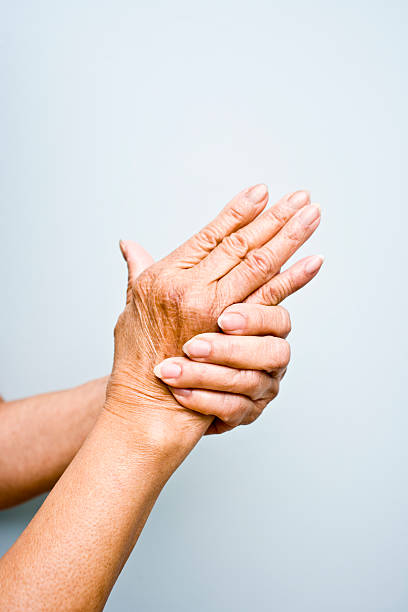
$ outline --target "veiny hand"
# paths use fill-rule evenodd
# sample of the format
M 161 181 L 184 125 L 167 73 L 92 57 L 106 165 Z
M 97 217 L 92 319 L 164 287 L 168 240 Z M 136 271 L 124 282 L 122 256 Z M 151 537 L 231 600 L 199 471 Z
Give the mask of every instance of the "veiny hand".
M 166 412 L 182 411 L 189 424 L 197 417 L 175 402 L 167 388 L 153 375 L 153 366 L 169 356 L 180 354 L 184 344 L 193 334 L 217 331 L 217 318 L 230 304 L 244 300 L 266 300 L 264 284 L 270 287 L 281 267 L 318 226 L 320 219 L 319 208 L 310 204 L 307 192 L 297 192 L 284 198 L 268 211 L 260 215 L 267 202 L 266 186 L 259 185 L 236 196 L 214 221 L 166 258 L 153 265 L 137 278 L 129 261 L 130 281 L 127 305 L 119 320 L 115 330 L 115 359 L 107 397 L 107 407 L 123 416 L 145 420 L 151 416 L 156 421 Z M 288 348 L 282 343 L 274 362 L 280 363 L 288 358 Z M 146 411 L 134 415 L 135 398 L 146 402 Z

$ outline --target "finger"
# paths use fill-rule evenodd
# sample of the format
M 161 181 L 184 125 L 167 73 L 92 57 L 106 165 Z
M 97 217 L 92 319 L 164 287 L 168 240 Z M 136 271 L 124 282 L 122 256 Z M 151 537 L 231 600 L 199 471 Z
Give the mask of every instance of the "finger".
M 191 360 L 224 365 L 234 368 L 251 369 L 261 369 L 268 372 L 287 367 L 290 359 L 290 347 L 286 340 L 272 336 L 229 336 L 216 333 L 204 333 L 196 336 L 183 345 L 183 350 Z
M 253 422 L 260 416 L 270 400 L 265 399 L 263 400 L 258 400 L 254 402 L 252 410 L 247 413 L 245 417 L 241 422 L 240 425 L 245 425 L 249 424 Z M 223 421 L 220 418 L 216 417 L 210 424 L 204 435 L 208 435 L 221 434 L 230 431 L 235 427 L 228 425 Z M 278 393 L 279 389 L 278 387 L 276 394 Z M 279 388 L 279 382 L 278 385 Z
M 185 407 L 205 415 L 212 415 L 216 416 L 229 426 L 234 427 L 238 425 L 246 418 L 247 414 L 254 412 L 257 408 L 252 400 L 245 396 L 231 393 L 225 393 L 216 391 L 196 389 L 181 389 L 170 387 L 170 391 L 180 404 Z
M 273 239 L 266 243 L 263 247 L 250 251 L 244 260 L 219 281 L 218 289 L 222 295 L 227 295 L 236 302 L 242 301 L 250 294 L 267 282 L 277 274 L 281 267 L 315 231 L 320 222 L 320 208 L 316 205 L 311 204 L 302 208 L 299 212 L 295 214 Z
M 217 216 L 214 220 L 207 225 L 200 231 L 173 252 L 169 257 L 178 264 L 184 267 L 189 267 L 195 265 L 217 246 L 224 237 L 244 226 L 251 221 L 263 210 L 267 203 L 268 199 L 268 193 L 267 186 L 263 184 L 258 184 L 241 192 L 232 199 Z
M 319 271 L 325 258 L 321 255 L 314 255 L 303 259 L 297 262 L 286 270 L 278 274 L 269 281 L 246 298 L 245 302 L 269 305 L 277 305 L 290 295 L 303 287 L 313 279 Z
M 239 304 L 234 304 L 227 308 L 218 319 L 218 326 L 227 334 L 246 335 L 250 336 L 255 335 L 271 335 L 286 338 L 291 330 L 291 325 L 290 316 L 287 310 L 280 306 L 270 306 L 253 303 L 243 303 Z
M 279 231 L 298 210 L 310 203 L 310 194 L 306 191 L 298 191 L 286 195 L 273 206 L 244 227 L 233 233 L 226 235 L 219 244 L 200 264 L 200 268 L 208 272 L 213 280 L 219 279 L 244 259 L 250 251 L 263 245 L 279 232 Z
M 199 363 L 184 357 L 173 357 L 164 360 L 154 368 L 155 375 L 168 385 L 179 388 L 193 388 L 227 392 L 245 395 L 254 400 L 270 397 L 276 395 L 278 382 L 274 378 L 263 371 L 247 369 L 236 369 L 210 363 Z
M 153 257 L 138 243 L 128 240 L 125 241 L 121 240 L 119 244 L 123 256 L 127 264 L 128 272 L 127 298 L 125 303 L 129 303 L 130 299 L 131 290 L 137 277 L 147 268 L 154 263 Z

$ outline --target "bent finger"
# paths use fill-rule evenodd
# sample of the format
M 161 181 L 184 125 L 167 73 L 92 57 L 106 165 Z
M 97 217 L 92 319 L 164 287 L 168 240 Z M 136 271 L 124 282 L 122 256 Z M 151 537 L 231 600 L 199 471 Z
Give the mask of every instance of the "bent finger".
M 232 305 L 225 310 L 218 319 L 218 324 L 225 334 L 246 335 L 271 335 L 286 339 L 291 330 L 291 325 L 290 316 L 287 310 L 280 306 L 273 306 L 255 303 L 241 303 Z
M 254 369 L 261 369 L 268 372 L 278 370 L 287 367 L 290 359 L 290 346 L 286 340 L 272 336 L 242 336 L 224 335 L 217 333 L 204 333 L 196 336 L 183 345 L 183 351 L 194 361 L 226 365 L 233 368 Z
M 261 400 L 253 403 L 252 409 L 247 412 L 244 418 L 239 425 L 247 425 L 253 423 L 260 416 L 270 400 Z M 217 417 L 211 422 L 208 428 L 204 435 L 208 435 L 221 434 L 232 430 L 234 427 L 229 425 Z
M 277 380 L 263 371 L 244 369 L 237 369 L 209 363 L 196 362 L 184 357 L 172 357 L 164 360 L 154 368 L 155 375 L 168 385 L 179 388 L 193 388 L 227 392 L 244 395 L 254 400 L 273 396 L 277 391 Z
M 245 396 L 231 393 L 227 393 L 216 391 L 196 389 L 181 389 L 169 387 L 171 392 L 180 404 L 185 407 L 203 414 L 216 416 L 229 426 L 234 427 L 238 425 L 245 419 L 246 415 L 256 409 L 252 400 Z

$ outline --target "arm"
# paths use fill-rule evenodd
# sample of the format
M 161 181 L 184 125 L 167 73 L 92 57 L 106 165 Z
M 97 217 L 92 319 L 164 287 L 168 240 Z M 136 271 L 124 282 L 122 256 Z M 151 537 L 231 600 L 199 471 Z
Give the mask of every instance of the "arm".
M 51 489 L 72 460 L 94 425 L 104 405 L 108 375 L 71 389 L 43 394 L 23 399 L 0 403 L 0 509 L 12 506 Z M 133 264 L 134 273 L 138 274 L 153 263 L 153 258 L 139 245 L 135 244 L 133 250 L 134 259 Z
M 95 423 L 104 403 L 108 376 L 68 390 L 43 394 L 28 398 L 2 403 L 0 397 L 0 447 L 3 451 L 0 457 L 0 509 L 12 506 L 51 489 L 77 452 Z M 266 335 L 281 336 L 287 325 L 288 315 L 273 309 L 271 305 L 277 304 L 309 282 L 317 274 L 323 259 L 316 255 L 299 261 L 284 272 L 277 275 L 263 287 L 261 295 L 252 296 L 250 305 L 237 304 L 228 308 L 219 320 L 219 324 L 225 333 L 245 335 Z M 238 419 L 246 407 L 238 404 L 239 400 L 246 405 L 242 383 L 231 385 L 231 381 L 240 381 L 239 372 L 232 372 L 231 364 L 224 363 L 230 370 L 201 367 L 194 370 L 188 360 L 178 358 L 184 374 L 178 378 L 161 379 L 170 385 L 187 385 L 191 388 L 199 387 L 208 390 L 191 394 L 173 393 L 181 404 L 194 410 L 216 414 L 217 418 L 206 433 L 218 433 L 229 430 L 243 421 Z M 256 404 L 250 413 L 258 414 L 275 395 L 277 390 L 261 398 L 258 394 L 265 391 L 266 378 L 262 373 L 256 374 L 255 370 L 263 370 L 262 353 L 255 363 L 249 363 L 244 348 L 238 368 L 252 371 L 245 375 L 251 386 L 250 397 Z M 133 266 L 133 272 L 136 276 L 153 263 L 153 259 L 140 245 L 128 241 L 125 245 L 126 256 Z M 278 389 L 279 378 L 275 375 L 273 389 Z M 221 397 L 219 391 L 228 391 L 228 397 Z M 211 364 L 211 356 L 205 360 Z M 257 301 L 268 306 L 257 305 Z M 219 343 L 224 338 L 220 334 Z
M 0 608 L 9 611 L 24 609 L 46 611 L 65 610 L 101 610 L 120 571 L 126 561 L 165 482 L 198 440 L 206 425 L 203 419 L 187 437 L 182 431 L 182 423 L 175 420 L 167 431 L 144 431 L 110 412 L 103 411 L 89 437 L 54 488 L 29 526 L 0 562 Z M 141 400 L 134 407 L 139 410 L 161 409 L 159 405 L 144 404 Z
M 56 482 L 79 449 L 89 432 L 93 427 L 105 401 L 107 376 L 68 390 L 43 394 L 24 399 L 0 403 L 0 508 L 5 508 L 22 502 L 51 488 Z
M 249 229 L 249 234 L 217 247 L 221 240 L 252 221 L 262 210 L 248 191 L 230 203 L 216 221 L 164 260 L 153 266 L 133 284 L 130 299 L 115 328 L 115 356 L 104 408 L 92 432 L 29 526 L 3 559 L 0 566 L 1 588 L 0 601 L 4 609 L 79 610 L 100 610 L 129 554 L 163 485 L 208 428 L 214 417 L 181 406 L 163 383 L 154 376 L 153 367 L 171 355 L 180 355 L 183 345 L 195 332 L 212 333 L 217 330 L 217 319 L 227 306 L 243 300 L 276 275 L 281 265 L 311 234 L 317 226 L 316 210 L 312 209 L 293 222 L 294 209 L 287 199 L 281 204 L 286 216 L 274 214 Z M 288 350 L 285 340 L 277 337 L 264 365 L 271 371 L 287 358 Z M 250 239 L 250 251 L 264 245 L 244 261 L 230 248 Z M 275 235 L 280 236 L 274 246 L 268 243 Z M 266 205 L 265 193 L 260 204 Z

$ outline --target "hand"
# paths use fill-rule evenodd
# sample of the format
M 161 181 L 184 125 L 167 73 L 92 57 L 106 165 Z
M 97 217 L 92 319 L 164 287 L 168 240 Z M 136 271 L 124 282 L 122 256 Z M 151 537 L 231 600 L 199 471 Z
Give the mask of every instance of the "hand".
M 239 348 L 223 333 L 213 334 L 216 350 L 206 358 L 196 358 L 196 363 L 185 357 L 169 358 L 154 368 L 154 373 L 167 385 L 181 405 L 194 411 L 217 416 L 204 434 L 225 433 L 238 425 L 251 423 L 258 417 L 269 402 L 275 398 L 279 390 L 279 384 L 286 371 L 284 351 L 276 346 L 275 336 L 286 339 L 291 327 L 290 316 L 285 308 L 246 303 L 232 305 L 218 318 L 218 325 L 228 334 L 250 336 L 265 336 L 261 342 L 257 341 L 249 348 L 247 339 L 234 339 Z M 278 275 L 263 288 L 263 299 L 275 304 L 305 285 L 317 274 L 323 262 L 322 256 L 317 255 L 305 258 Z M 136 271 L 142 273 L 154 260 L 139 244 L 128 241 L 126 245 L 128 261 L 132 259 Z M 267 374 L 265 366 L 265 355 L 273 353 L 281 356 L 283 362 Z M 230 367 L 229 360 L 222 357 L 233 352 L 239 357 L 240 369 Z M 185 346 L 191 346 L 191 339 Z M 206 362 L 200 366 L 198 361 Z M 188 355 L 188 349 L 182 347 Z
M 246 333 L 263 335 L 231 336 L 220 333 L 201 334 L 188 341 L 183 348 L 188 357 L 178 357 L 168 358 L 155 367 L 154 373 L 167 384 L 178 402 L 186 408 L 217 417 L 210 425 L 205 434 L 224 433 L 239 425 L 249 424 L 259 417 L 265 407 L 278 394 L 280 381 L 285 373 L 290 354 L 289 345 L 285 339 L 291 328 L 289 313 L 282 307 L 264 306 L 253 304 L 236 304 L 234 308 L 234 316 L 245 320 L 245 325 L 241 320 L 240 327 L 246 327 Z
M 152 371 L 153 366 L 164 357 L 180 353 L 182 345 L 198 330 L 203 332 L 216 331 L 216 320 L 227 305 L 256 295 L 257 290 L 277 274 L 281 266 L 314 231 L 320 221 L 320 210 L 309 203 L 306 192 L 298 192 L 284 198 L 269 211 L 258 217 L 268 200 L 265 186 L 257 186 L 238 195 L 214 221 L 168 257 L 154 265 L 136 279 L 130 265 L 130 287 L 127 305 L 118 322 L 115 332 L 115 360 L 108 392 L 107 408 L 130 417 L 136 398 L 144 400 L 149 408 L 136 418 L 145 420 L 155 404 L 154 417 L 157 421 L 157 399 L 161 402 L 162 411 L 181 411 L 166 387 L 158 382 Z M 191 422 L 191 411 L 184 410 L 184 416 Z
M 166 359 L 154 369 L 155 374 L 168 385 L 176 399 L 185 407 L 206 414 L 216 415 L 205 434 L 224 433 L 240 425 L 252 423 L 263 411 L 267 404 L 277 396 L 280 382 L 286 372 L 290 354 L 289 344 L 285 340 L 291 329 L 290 315 L 284 307 L 242 303 L 229 306 L 218 319 L 218 324 L 225 333 L 243 337 L 232 338 L 222 334 L 202 334 L 188 341 L 183 349 L 190 359 L 182 357 Z M 269 296 L 278 296 L 282 299 L 307 283 L 316 275 L 323 262 L 322 256 L 312 256 L 294 265 L 287 271 L 276 276 L 267 289 Z M 199 357 L 196 351 L 203 353 L 200 339 L 209 343 L 208 355 Z

